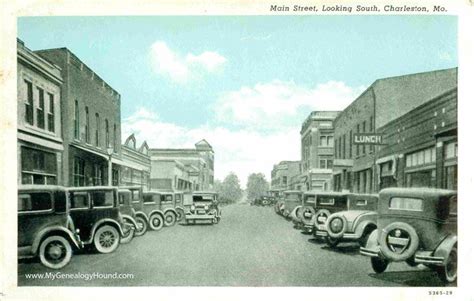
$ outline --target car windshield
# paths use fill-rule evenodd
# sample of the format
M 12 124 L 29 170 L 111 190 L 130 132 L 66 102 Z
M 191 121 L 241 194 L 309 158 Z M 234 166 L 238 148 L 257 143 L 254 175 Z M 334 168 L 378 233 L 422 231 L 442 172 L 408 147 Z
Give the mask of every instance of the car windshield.
M 289 193 L 290 194 L 285 194 L 285 199 L 289 201 L 300 201 L 300 196 L 299 194 Z
M 205 196 L 193 196 L 193 202 L 213 202 L 214 199 L 213 196 L 203 195 Z

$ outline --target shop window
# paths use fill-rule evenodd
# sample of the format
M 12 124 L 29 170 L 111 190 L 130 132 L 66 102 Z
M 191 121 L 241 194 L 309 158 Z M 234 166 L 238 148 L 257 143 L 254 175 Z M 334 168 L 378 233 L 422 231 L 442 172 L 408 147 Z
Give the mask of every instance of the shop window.
M 34 103 L 33 96 L 33 86 L 31 82 L 27 81 L 25 81 L 26 88 L 27 92 L 27 97 L 25 103 L 25 120 L 27 124 L 33 125 L 33 101 Z
M 457 165 L 451 165 L 453 166 L 448 166 L 444 168 L 444 186 L 446 189 L 457 190 Z
M 95 164 L 94 167 L 94 185 L 98 186 L 103 184 L 102 179 L 103 181 L 103 170 L 101 165 L 97 164 Z
M 407 186 L 410 187 L 436 187 L 436 171 L 433 169 L 429 170 L 428 170 L 413 172 L 407 173 L 406 178 Z
M 444 147 L 444 153 L 445 159 L 452 159 L 457 157 L 457 142 L 450 142 L 452 143 L 445 144 Z
M 73 178 L 74 186 L 85 186 L 85 162 L 82 158 L 75 157 L 74 160 L 73 174 Z
M 434 164 L 436 160 L 436 149 L 433 147 L 425 149 L 406 155 L 406 167 L 414 167 L 421 166 L 429 164 Z
M 56 155 L 53 153 L 45 152 L 43 151 L 25 147 L 22 147 L 21 152 L 21 172 L 22 184 L 56 184 L 56 176 L 57 170 Z

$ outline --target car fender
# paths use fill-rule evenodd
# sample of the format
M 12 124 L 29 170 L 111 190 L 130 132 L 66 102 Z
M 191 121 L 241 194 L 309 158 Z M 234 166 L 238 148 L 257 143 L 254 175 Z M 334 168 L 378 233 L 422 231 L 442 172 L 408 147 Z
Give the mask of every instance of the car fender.
M 442 257 L 444 258 L 443 263 L 445 266 L 447 263 L 448 257 L 453 247 L 457 242 L 457 235 L 453 234 L 449 234 L 439 245 L 436 249 L 434 253 L 434 257 Z
M 366 248 L 374 250 L 374 249 L 378 249 L 379 244 L 378 241 L 378 229 L 377 229 L 373 231 L 372 232 L 369 236 L 368 240 L 367 241 Z
M 141 211 L 137 211 L 136 214 L 136 216 L 139 216 L 145 219 L 147 224 L 149 223 L 149 219 L 147 215 L 143 212 Z
M 175 208 L 169 208 L 165 210 L 164 213 L 165 214 L 169 212 L 174 212 L 172 213 L 176 215 L 174 216 L 177 216 L 177 212 L 176 212 Z
M 138 229 L 138 226 L 135 220 L 132 216 L 128 215 L 122 214 L 122 218 L 128 222 L 132 223 L 135 229 Z
M 41 242 L 46 235 L 52 232 L 60 232 L 66 235 L 69 239 L 74 245 L 77 249 L 80 249 L 81 247 L 74 235 L 70 230 L 65 227 L 61 226 L 51 226 L 43 229 L 37 234 L 32 246 L 31 250 L 34 255 L 37 251 Z
M 115 220 L 109 218 L 105 218 L 95 223 L 93 227 L 91 232 L 91 236 L 87 242 L 84 243 L 89 244 L 93 241 L 96 230 L 101 226 L 105 224 L 111 224 L 117 228 L 119 232 L 120 236 L 124 236 L 124 234 L 121 225 Z
M 356 225 L 355 226 L 354 234 L 355 234 L 357 238 L 363 237 L 362 236 L 369 227 L 373 227 L 376 229 L 377 227 L 375 222 L 369 220 L 365 220 Z M 354 228 L 354 225 L 353 226 Z
M 164 213 L 160 210 L 154 210 L 150 212 L 149 217 L 150 217 L 154 214 L 159 214 L 163 219 L 164 217 Z
M 180 209 L 184 211 L 185 211 L 184 207 L 182 206 L 177 206 L 173 209 L 177 210 Z

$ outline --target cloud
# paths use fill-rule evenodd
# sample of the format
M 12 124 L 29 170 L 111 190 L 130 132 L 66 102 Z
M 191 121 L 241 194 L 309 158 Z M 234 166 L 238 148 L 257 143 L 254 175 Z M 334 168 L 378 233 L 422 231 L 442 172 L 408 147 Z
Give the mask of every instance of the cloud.
M 222 179 L 231 172 L 236 172 L 244 188 L 249 173 L 263 172 L 270 181 L 273 165 L 284 160 L 300 160 L 300 138 L 299 131 L 302 123 L 312 110 L 342 110 L 363 91 L 364 87 L 352 88 L 341 82 L 331 81 L 316 85 L 310 88 L 299 86 L 291 82 L 273 81 L 268 83 L 258 84 L 252 87 L 243 87 L 237 90 L 224 93 L 214 104 L 214 116 L 212 122 L 193 128 L 163 121 L 160 116 L 145 108 L 140 108 L 132 115 L 122 122 L 122 137 L 126 138 L 133 132 L 139 141 L 146 140 L 151 148 L 194 148 L 194 144 L 202 139 L 206 139 L 213 147 L 215 152 L 215 175 L 216 179 Z
M 155 72 L 164 76 L 175 82 L 183 84 L 192 79 L 195 79 L 204 73 L 211 73 L 216 71 L 227 62 L 227 59 L 218 53 L 217 52 L 207 51 L 197 55 L 190 53 L 182 55 L 170 49 L 166 43 L 162 41 L 157 41 L 150 47 L 150 54 L 152 67 Z
M 245 86 L 238 90 L 224 93 L 215 104 L 214 109 L 217 118 L 219 122 L 253 128 L 257 127 L 263 130 L 279 130 L 283 127 L 293 126 L 301 123 L 304 118 L 313 110 L 342 110 L 364 90 L 364 86 L 355 88 L 347 86 L 345 83 L 337 81 L 329 81 L 309 88 L 297 85 L 293 82 L 286 82 L 275 80 L 267 83 L 259 83 L 250 88 Z
M 263 172 L 270 181 L 270 175 L 273 164 L 283 160 L 298 160 L 300 151 L 299 142 L 299 129 L 295 128 L 290 130 L 270 135 L 247 129 L 233 130 L 220 126 L 213 127 L 205 125 L 195 128 L 189 128 L 175 124 L 162 121 L 159 116 L 142 107 L 122 122 L 122 137 L 126 138 L 133 132 L 140 143 L 145 140 L 151 148 L 194 148 L 194 143 L 204 138 L 211 144 L 215 152 L 215 178 L 222 179 L 232 171 L 237 174 L 244 188 L 249 174 L 255 172 Z

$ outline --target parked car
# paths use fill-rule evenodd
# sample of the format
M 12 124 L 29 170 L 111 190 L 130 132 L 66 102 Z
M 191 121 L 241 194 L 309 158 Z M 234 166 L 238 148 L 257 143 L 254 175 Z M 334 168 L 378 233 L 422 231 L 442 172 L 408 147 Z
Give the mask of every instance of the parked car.
M 175 208 L 177 215 L 177 222 L 184 220 L 185 212 L 184 200 L 187 196 L 187 198 L 192 198 L 192 193 L 188 191 L 174 191 L 175 207 Z
M 341 211 L 348 210 L 349 206 L 348 197 L 349 193 L 339 192 L 319 192 L 316 196 L 315 210 L 316 212 L 313 217 L 312 220 L 314 228 L 313 231 L 313 235 L 317 238 L 327 238 L 326 222 L 329 216 L 334 213 Z
M 140 186 L 120 186 L 119 189 L 128 189 L 131 193 L 131 204 L 133 209 L 135 213 L 135 217 L 134 217 L 137 228 L 135 230 L 135 236 L 141 236 L 145 234 L 148 229 L 149 221 L 147 214 L 144 212 L 143 197 L 143 188 Z
M 259 197 L 254 199 L 254 200 L 251 204 L 251 205 L 262 206 L 269 206 L 274 204 L 274 198 L 269 196 L 261 196 Z
M 214 224 L 220 223 L 221 215 L 221 210 L 218 205 L 217 194 L 216 192 L 208 191 L 197 191 L 193 192 L 192 199 L 192 204 L 189 211 L 185 216 L 185 220 L 187 224 L 191 223 L 195 224 L 197 220 L 198 221 L 209 221 Z
M 283 202 L 279 209 L 280 209 L 280 213 L 285 217 L 289 217 L 292 212 L 296 207 L 301 205 L 302 203 L 302 192 L 298 190 L 288 190 L 283 192 Z
M 149 226 L 152 230 L 157 231 L 162 229 L 164 225 L 164 214 L 161 208 L 161 198 L 162 194 L 156 191 L 148 191 L 143 193 L 143 209 L 149 220 Z
M 457 280 L 457 192 L 450 190 L 423 188 L 386 188 L 379 193 L 380 199 L 378 208 L 377 229 L 370 234 L 366 246 L 360 249 L 361 254 L 370 257 L 373 270 L 377 273 L 381 273 L 385 271 L 390 262 L 397 262 L 406 261 L 410 266 L 422 264 L 436 271 L 442 280 L 449 283 Z
M 341 211 L 331 214 L 326 221 L 326 226 L 327 234 L 326 238 L 327 244 L 331 247 L 336 247 L 339 242 L 344 241 L 357 241 L 361 246 L 365 246 L 369 236 L 377 227 L 376 219 L 377 219 L 378 195 L 372 194 L 351 194 L 348 196 L 349 202 L 349 208 L 345 211 Z
M 185 214 L 185 210 L 182 204 L 182 200 L 184 196 L 185 192 L 181 191 L 167 190 L 155 190 L 161 194 L 160 203 L 160 209 L 164 215 L 164 226 L 172 226 L 178 221 L 182 220 Z
M 99 253 L 110 253 L 114 251 L 118 248 L 121 238 L 125 236 L 123 229 L 126 225 L 119 211 L 118 196 L 118 190 L 116 187 L 102 186 L 93 186 L 89 187 L 78 187 L 68 188 L 71 205 L 70 214 L 75 225 L 80 231 L 79 233 L 81 241 L 86 245 L 92 245 Z
M 118 191 L 119 206 L 119 210 L 123 220 L 123 229 L 124 235 L 121 239 L 121 243 L 129 243 L 133 238 L 138 228 L 138 225 L 135 220 L 136 218 L 135 210 L 133 209 L 132 200 L 132 192 L 129 190 L 120 188 Z
M 315 213 L 316 203 L 316 199 L 317 195 L 321 191 L 307 191 L 303 193 L 302 200 L 302 204 L 300 208 L 297 213 L 293 216 L 292 220 L 295 225 L 295 228 L 302 229 L 304 233 L 312 233 L 313 229 L 314 221 L 312 223 L 312 219 Z
M 275 200 L 274 209 L 276 213 L 281 215 L 282 209 L 283 204 L 284 206 L 284 201 L 282 197 L 275 197 Z
M 69 214 L 69 204 L 67 192 L 65 188 L 60 186 L 34 185 L 25 185 L 18 188 L 18 259 L 38 257 L 43 265 L 52 269 L 59 269 L 65 266 L 70 262 L 74 250 L 78 250 L 82 248 L 82 244 L 72 220 Z

